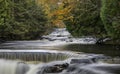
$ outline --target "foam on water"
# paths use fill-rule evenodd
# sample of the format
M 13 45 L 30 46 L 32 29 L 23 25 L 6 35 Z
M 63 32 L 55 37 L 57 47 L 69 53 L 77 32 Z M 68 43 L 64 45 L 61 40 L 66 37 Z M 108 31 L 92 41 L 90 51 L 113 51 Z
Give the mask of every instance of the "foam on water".
M 32 48 L 30 49 L 39 48 L 47 47 L 58 46 L 62 45 L 75 44 L 95 44 L 97 40 L 96 38 L 90 37 L 86 37 L 76 38 L 72 37 L 70 33 L 64 28 L 58 29 L 60 28 L 56 29 L 51 33 L 48 35 L 44 35 L 42 38 L 44 39 L 40 40 L 35 40 L 31 41 L 33 40 L 29 41 L 8 41 L 4 43 L 0 44 L 0 48 L 15 48 L 17 49 L 30 48 L 28 49 Z
M 61 45 L 62 43 L 65 44 L 95 44 L 97 39 L 95 38 L 89 37 L 77 38 L 73 38 L 71 34 L 65 29 L 67 28 L 63 28 L 59 29 L 56 29 L 50 34 L 42 37 L 49 40 L 55 43 L 58 43 L 58 41 Z
M 55 61 L 57 62 L 46 63 L 48 64 L 44 63 L 46 64 L 40 64 L 33 67 L 25 74 L 120 74 L 118 73 L 113 72 L 117 70 L 118 70 L 119 73 L 120 71 L 120 65 L 111 64 L 107 64 L 103 63 L 104 64 L 97 64 L 99 63 L 95 64 L 86 65 L 82 64 L 70 64 L 67 69 L 64 70 L 60 72 L 56 73 L 47 73 L 46 71 L 48 70 L 49 72 L 49 68 L 50 68 L 56 64 L 60 64 L 58 65 L 63 64 L 66 62 L 60 61 Z
M 26 71 L 28 71 L 29 67 L 25 64 L 23 62 L 17 61 L 3 60 L 0 60 L 0 74 L 25 74 Z
M 92 54 L 82 54 L 84 55 L 80 54 L 79 55 L 77 54 L 71 53 L 71 56 L 74 56 L 63 61 L 55 61 L 47 63 L 33 64 L 25 64 L 24 62 L 18 61 L 2 60 L 0 60 L 0 74 L 119 74 L 120 72 L 120 64 L 109 64 L 101 62 L 94 62 L 91 58 L 94 58 L 98 56 L 98 58 L 97 59 L 101 57 L 102 58 L 103 56 Z M 51 73 L 53 72 L 49 70 L 52 70 L 49 68 L 55 67 L 53 66 L 57 65 L 59 66 L 55 68 L 62 69 L 58 67 L 60 66 L 59 65 L 63 66 L 61 65 L 68 63 L 69 65 L 68 67 L 62 70 L 60 71 L 62 72 Z M 78 61 L 81 61 L 77 63 L 76 61 L 73 61 L 73 63 L 71 63 L 72 59 L 78 59 Z M 88 59 L 87 61 L 93 61 L 92 63 L 87 63 L 86 64 L 86 59 Z M 33 52 L 34 53 L 37 51 Z
M 33 48 L 38 48 L 40 49 L 42 47 L 47 47 L 58 46 L 68 44 L 94 44 L 96 43 L 96 39 L 91 37 L 75 38 L 73 38 L 69 32 L 64 28 L 60 29 L 55 29 L 51 34 L 44 36 L 43 35 L 43 40 L 27 41 L 9 41 L 0 45 L 1 50 L 0 51 L 0 58 L 6 59 L 10 59 L 8 60 L 0 60 L 0 74 L 120 74 L 120 65 L 118 64 L 108 64 L 101 62 L 96 62 L 95 63 L 96 59 L 100 59 L 105 57 L 102 55 L 89 54 L 83 53 L 77 54 L 73 52 L 64 51 L 50 50 L 36 50 Z M 67 63 L 69 64 L 68 68 L 58 73 L 46 73 L 45 71 L 46 69 L 51 67 L 57 64 L 65 64 L 63 63 Z M 26 61 L 39 61 L 40 64 L 25 64 Z M 25 62 L 17 61 L 9 61 L 11 60 L 15 60 L 17 59 L 22 60 Z M 19 50 L 21 49 L 33 49 L 31 50 Z M 9 50 L 12 49 L 15 48 L 18 50 Z M 75 59 L 72 63 L 71 62 L 72 59 Z M 85 62 L 87 61 L 90 61 L 90 63 Z M 46 62 L 50 62 L 51 63 L 45 63 Z M 44 63 L 41 63 L 41 61 L 44 62 Z M 52 60 L 54 62 L 51 62 Z M 117 71 L 118 73 L 115 72 Z M 76 60 L 77 58 L 77 62 Z

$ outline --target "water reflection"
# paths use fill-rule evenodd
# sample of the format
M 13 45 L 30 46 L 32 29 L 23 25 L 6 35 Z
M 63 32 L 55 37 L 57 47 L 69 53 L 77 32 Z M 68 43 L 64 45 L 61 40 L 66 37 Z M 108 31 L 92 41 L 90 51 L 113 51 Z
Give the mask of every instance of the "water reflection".
M 114 58 L 114 56 L 118 57 L 116 56 L 120 57 L 120 46 L 112 45 L 88 45 L 74 44 L 69 44 L 71 45 L 66 45 L 62 47 L 63 50 L 67 50 L 80 52 L 91 53 L 99 54 L 103 54 L 109 56 L 113 56 Z

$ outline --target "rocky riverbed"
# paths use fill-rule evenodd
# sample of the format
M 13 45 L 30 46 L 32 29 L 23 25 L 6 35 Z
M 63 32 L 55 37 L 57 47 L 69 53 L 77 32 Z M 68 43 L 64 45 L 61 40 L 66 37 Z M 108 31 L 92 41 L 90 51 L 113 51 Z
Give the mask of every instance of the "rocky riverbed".
M 1 44 L 0 45 L 0 74 L 120 74 L 120 53 L 119 49 L 116 49 L 116 46 L 108 45 L 95 45 L 97 40 L 97 38 L 89 37 L 73 38 L 68 31 L 67 32 L 65 28 L 63 29 L 55 29 L 51 34 L 43 36 L 41 40 L 22 41 L 7 41 Z
M 3 60 L 0 60 L 0 74 L 119 74 L 120 72 L 120 64 L 112 64 L 106 63 L 100 60 L 108 59 L 110 57 L 106 57 L 102 55 L 100 56 L 101 55 L 88 54 L 91 56 L 88 56 L 88 55 L 76 58 L 75 57 L 73 58 L 69 58 L 63 61 L 55 61 L 47 63 L 31 64 L 26 62 L 20 61 Z

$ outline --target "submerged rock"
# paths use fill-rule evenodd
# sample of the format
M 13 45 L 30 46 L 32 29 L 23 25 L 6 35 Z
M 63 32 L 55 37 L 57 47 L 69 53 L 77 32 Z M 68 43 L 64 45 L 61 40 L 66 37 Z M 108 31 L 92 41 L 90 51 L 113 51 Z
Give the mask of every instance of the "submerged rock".
M 111 57 L 109 57 L 102 55 L 94 55 L 90 54 L 89 56 L 88 54 L 88 59 L 92 60 L 92 62 L 97 63 L 98 61 L 110 58 Z

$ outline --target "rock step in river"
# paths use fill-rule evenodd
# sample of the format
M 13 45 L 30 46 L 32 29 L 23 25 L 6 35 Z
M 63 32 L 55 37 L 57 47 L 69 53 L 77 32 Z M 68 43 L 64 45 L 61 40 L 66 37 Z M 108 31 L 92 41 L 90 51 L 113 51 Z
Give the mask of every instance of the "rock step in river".
M 23 55 L 24 56 L 23 58 L 30 54 L 32 55 L 29 59 L 33 58 L 31 57 L 36 57 L 36 52 L 40 52 L 39 53 L 40 56 L 41 54 L 43 55 L 38 57 L 43 57 L 43 59 L 41 61 L 45 60 L 47 54 L 49 53 L 50 54 L 49 57 L 52 55 L 53 54 L 56 54 L 58 57 L 57 56 L 58 61 L 55 60 L 57 59 L 51 60 L 54 62 L 47 63 L 43 63 L 45 62 L 38 64 L 27 64 L 27 62 L 20 61 L 1 60 L 0 61 L 0 74 L 119 74 L 120 72 L 120 64 L 109 64 L 102 62 L 102 60 L 111 58 L 109 57 L 107 57 L 103 55 L 89 54 L 81 53 L 77 54 L 73 52 L 65 52 L 53 50 L 13 50 L 15 51 L 9 50 L 1 50 L 1 53 L 5 53 L 3 55 L 4 57 L 2 58 L 5 58 L 5 55 L 10 56 L 6 59 L 11 59 L 12 56 L 12 60 L 13 60 L 14 56 L 17 57 L 17 56 L 19 57 Z M 62 59 L 60 58 L 59 57 L 61 53 L 62 53 L 62 56 L 67 55 L 68 57 L 62 61 L 59 61 Z M 27 55 L 25 55 L 21 54 L 23 53 Z M 51 59 L 54 58 L 53 56 Z M 22 61 L 22 58 L 18 58 L 21 59 Z M 27 57 L 26 59 L 28 59 Z
M 0 74 L 120 74 L 120 64 L 114 64 L 98 63 L 100 62 L 93 63 L 94 61 L 86 59 L 77 59 L 73 58 L 75 59 L 71 59 L 63 61 L 55 61 L 50 63 L 34 64 L 26 64 L 23 62 L 17 61 L 1 60 L 0 61 Z
M 120 74 L 120 62 L 118 59 L 118 64 L 112 64 L 104 62 L 104 61 L 108 59 L 114 60 L 110 57 L 108 57 L 102 54 L 93 54 L 89 52 L 90 53 L 81 53 L 80 48 L 81 50 L 81 46 L 79 45 L 76 46 L 80 46 L 80 47 L 76 47 L 79 51 L 79 53 L 77 50 L 77 53 L 68 51 L 63 50 L 65 49 L 59 48 L 62 51 L 54 50 L 49 50 L 48 52 L 48 49 L 54 46 L 66 45 L 73 44 L 95 44 L 96 42 L 96 38 L 89 37 L 77 38 L 73 38 L 68 31 L 67 32 L 65 28 L 63 29 L 56 29 L 50 34 L 45 36 L 44 35 L 42 40 L 28 41 L 8 41 L 4 43 L 0 44 L 0 74 Z M 76 48 L 72 45 L 69 46 L 68 50 L 70 50 L 70 47 L 73 51 Z M 95 51 L 93 50 L 91 50 L 91 46 L 90 48 L 87 48 L 91 51 Z M 38 64 L 34 64 L 33 62 L 37 62 L 35 61 L 40 61 L 36 63 Z M 30 61 L 32 61 L 32 63 L 27 63 Z M 86 45 L 84 49 L 85 51 L 86 49 Z M 73 48 L 71 47 L 70 46 L 73 46 Z M 119 57 L 118 53 L 117 56 Z M 44 50 L 43 48 L 44 46 Z

